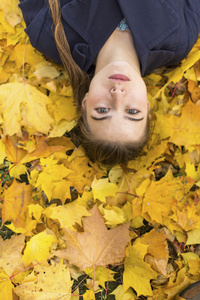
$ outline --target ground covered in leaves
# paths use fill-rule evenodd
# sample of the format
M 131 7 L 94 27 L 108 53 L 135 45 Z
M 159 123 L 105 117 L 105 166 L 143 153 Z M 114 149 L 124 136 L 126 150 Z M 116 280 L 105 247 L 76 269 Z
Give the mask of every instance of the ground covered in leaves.
M 0 299 L 43 300 L 107 299 L 126 300 L 130 299 L 165 300 L 180 300 L 179 293 L 190 284 L 200 279 L 200 200 L 200 129 L 200 38 L 186 59 L 180 64 L 172 68 L 157 70 L 145 79 L 152 111 L 151 125 L 152 129 L 151 138 L 142 156 L 124 166 L 117 165 L 111 168 L 90 162 L 84 153 L 74 132 L 65 134 L 75 127 L 77 117 L 72 94 L 65 71 L 59 66 L 47 60 L 31 46 L 24 32 L 24 23 L 16 0 L 9 1 L 3 0 L 0 5 L 0 158 L 1 193 L 0 206 L 1 216 L 0 241 Z

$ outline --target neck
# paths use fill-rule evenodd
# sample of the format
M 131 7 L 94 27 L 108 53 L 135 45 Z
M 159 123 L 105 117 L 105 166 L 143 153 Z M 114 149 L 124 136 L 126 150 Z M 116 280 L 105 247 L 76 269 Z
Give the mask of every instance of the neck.
M 106 66 L 106 65 L 115 61 L 125 61 L 129 63 L 137 72 L 138 74 L 142 74 L 140 72 L 140 65 L 139 61 L 131 33 L 127 31 L 121 31 L 116 29 L 101 49 L 97 57 L 96 62 L 95 74 L 99 72 L 102 68 Z

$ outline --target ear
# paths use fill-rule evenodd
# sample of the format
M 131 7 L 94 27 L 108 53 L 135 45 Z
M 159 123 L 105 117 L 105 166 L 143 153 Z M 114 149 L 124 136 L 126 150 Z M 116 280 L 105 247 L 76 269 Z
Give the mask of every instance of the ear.
M 82 101 L 81 106 L 84 110 L 85 108 L 86 102 L 88 94 L 89 93 L 86 93 L 84 99 Z

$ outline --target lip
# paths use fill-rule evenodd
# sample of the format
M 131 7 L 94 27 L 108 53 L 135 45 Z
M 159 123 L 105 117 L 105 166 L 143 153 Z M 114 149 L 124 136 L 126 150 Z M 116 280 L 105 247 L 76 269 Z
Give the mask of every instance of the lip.
M 113 75 L 109 77 L 109 79 L 115 82 L 120 81 L 121 82 L 130 81 L 130 79 L 126 76 L 123 74 L 113 74 Z

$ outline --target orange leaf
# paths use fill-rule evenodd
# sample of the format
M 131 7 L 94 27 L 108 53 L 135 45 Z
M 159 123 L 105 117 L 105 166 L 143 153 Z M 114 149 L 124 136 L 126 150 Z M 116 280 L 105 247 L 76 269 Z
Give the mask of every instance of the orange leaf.
M 2 223 L 4 223 L 8 220 L 13 221 L 14 225 L 21 225 L 25 223 L 27 209 L 29 204 L 33 204 L 34 203 L 32 197 L 32 187 L 31 185 L 27 185 L 24 183 L 18 183 L 15 179 L 12 184 L 4 193 L 4 201 L 2 207 Z
M 3 143 L 4 143 L 6 148 L 6 152 L 7 160 L 15 164 L 16 164 L 21 161 L 24 156 L 26 155 L 26 151 L 22 149 L 18 148 L 17 143 L 18 145 L 18 138 L 15 136 L 8 136 L 3 138 Z

